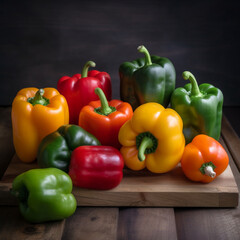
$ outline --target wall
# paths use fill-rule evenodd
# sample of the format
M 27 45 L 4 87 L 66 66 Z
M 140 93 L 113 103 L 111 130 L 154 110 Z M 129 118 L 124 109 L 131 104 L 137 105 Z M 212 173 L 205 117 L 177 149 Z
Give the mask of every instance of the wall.
M 175 66 L 177 74 L 177 87 L 186 84 L 180 74 L 185 70 L 189 70 L 194 74 L 199 83 L 207 82 L 219 87 L 223 92 L 225 97 L 224 106 L 240 105 L 239 90 L 240 85 L 239 76 L 239 17 L 239 1 L 155 1 L 151 0 L 145 1 L 50 1 L 21 1 L 1 0 L 0 5 L 0 78 L 1 84 L 0 105 L 10 105 L 18 90 L 25 87 L 56 87 L 58 79 L 64 75 L 72 75 L 79 72 L 87 60 L 93 60 L 97 64 L 96 69 L 107 72 L 111 75 L 113 83 L 113 98 L 119 98 L 119 86 L 118 67 L 122 62 L 132 60 L 142 56 L 137 51 L 137 46 L 144 44 L 152 54 L 167 57 L 172 61 Z

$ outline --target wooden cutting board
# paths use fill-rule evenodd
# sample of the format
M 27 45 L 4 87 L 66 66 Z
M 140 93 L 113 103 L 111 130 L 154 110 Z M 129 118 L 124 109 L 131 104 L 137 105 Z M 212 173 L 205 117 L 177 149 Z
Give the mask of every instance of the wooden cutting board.
M 78 206 L 115 206 L 119 207 L 124 206 L 151 207 L 236 207 L 238 204 L 238 198 L 239 194 L 237 185 L 230 167 L 229 165 L 225 172 L 212 182 L 208 184 L 205 184 L 192 182 L 185 177 L 179 164 L 175 169 L 170 172 L 163 174 L 154 174 L 146 170 L 136 172 L 128 169 L 124 169 L 124 176 L 122 182 L 114 189 L 106 191 L 98 191 L 73 187 L 73 193 L 77 200 Z M 14 205 L 18 204 L 17 200 L 10 194 L 10 189 L 14 178 L 19 174 L 33 168 L 38 168 L 37 163 L 27 164 L 22 163 L 15 154 L 0 183 L 0 205 Z

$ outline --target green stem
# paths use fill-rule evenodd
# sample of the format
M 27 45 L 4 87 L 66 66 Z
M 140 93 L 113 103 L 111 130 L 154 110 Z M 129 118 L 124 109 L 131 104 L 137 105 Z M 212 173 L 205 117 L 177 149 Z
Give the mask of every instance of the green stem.
M 145 54 L 145 66 L 148 65 L 152 65 L 151 57 L 148 51 L 145 47 L 145 46 L 142 45 L 140 46 L 136 49 L 140 52 Z
M 191 91 L 191 95 L 194 96 L 202 96 L 202 94 L 199 89 L 198 84 L 194 76 L 191 72 L 187 71 L 184 71 L 182 75 L 185 81 L 186 80 L 190 80 L 192 86 Z
M 90 67 L 95 67 L 96 66 L 95 62 L 91 61 L 88 61 L 84 66 L 81 73 L 81 78 L 83 78 L 87 77 L 88 73 L 89 66 Z
M 145 152 L 147 148 L 151 148 L 153 146 L 153 142 L 151 138 L 147 137 L 144 137 L 142 140 L 138 149 L 138 157 L 140 161 L 144 161 L 146 157 L 145 154 Z
M 49 103 L 49 99 L 48 99 L 43 96 L 44 94 L 44 89 L 39 89 L 36 93 L 34 97 L 28 98 L 27 101 L 33 105 L 33 106 L 37 104 L 44 105 L 42 106 L 47 106 Z
M 100 108 L 96 108 L 95 111 L 96 112 L 102 115 L 105 115 L 106 116 L 110 114 L 115 111 L 116 111 L 116 108 L 114 107 L 109 106 L 107 99 L 104 93 L 101 88 L 95 88 L 95 92 L 98 96 L 100 100 L 101 103 L 101 107 Z

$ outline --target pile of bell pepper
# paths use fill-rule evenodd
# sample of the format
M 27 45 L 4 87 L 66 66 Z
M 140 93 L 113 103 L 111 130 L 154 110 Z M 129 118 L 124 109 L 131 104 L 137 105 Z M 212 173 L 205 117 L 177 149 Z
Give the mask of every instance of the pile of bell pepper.
M 57 83 L 57 88 L 26 88 L 19 91 L 13 101 L 12 110 L 13 141 L 16 153 L 20 160 L 30 164 L 36 160 L 39 168 L 22 173 L 14 179 L 11 191 L 19 200 L 20 211 L 26 220 L 32 222 L 40 222 L 58 220 L 71 216 L 75 211 L 77 203 L 72 191 L 73 186 L 83 188 L 102 190 L 107 190 L 117 187 L 124 176 L 123 171 L 124 167 L 137 171 L 147 168 L 151 172 L 158 174 L 167 173 L 180 164 L 184 175 L 190 180 L 205 183 L 211 182 L 227 168 L 229 159 L 226 152 L 219 142 L 221 128 L 223 97 L 221 90 L 208 83 L 199 85 L 191 72 L 183 71 L 183 79 L 190 82 L 183 87 L 175 88 L 176 82 L 176 74 L 174 64 L 167 58 L 153 55 L 143 46 L 139 46 L 137 50 L 145 56 L 132 61 L 122 63 L 119 68 L 121 100 L 112 98 L 112 91 L 111 78 L 108 73 L 95 70 L 88 71 L 89 67 L 97 66 L 93 61 L 88 61 L 84 66 L 82 71 L 70 77 L 66 76 L 61 77 Z

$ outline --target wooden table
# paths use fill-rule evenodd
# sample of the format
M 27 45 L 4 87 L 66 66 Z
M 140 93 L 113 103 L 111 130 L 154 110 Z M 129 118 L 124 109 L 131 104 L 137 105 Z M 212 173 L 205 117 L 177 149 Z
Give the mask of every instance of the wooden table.
M 191 207 L 187 208 L 141 207 L 78 207 L 74 215 L 66 220 L 42 224 L 30 224 L 23 220 L 20 214 L 17 206 L 0 206 L 0 240 L 15 239 L 52 239 L 50 240 L 59 239 L 96 239 L 100 240 L 115 239 L 132 239 L 136 240 L 141 239 L 166 239 L 171 240 L 178 239 L 182 239 L 186 240 L 191 239 L 225 239 L 240 239 L 240 206 L 234 208 L 197 208 Z M 239 189 L 240 185 L 240 139 L 225 116 L 230 117 L 231 121 L 236 127 L 238 133 L 240 133 L 237 119 L 240 108 L 230 108 L 225 111 L 227 114 L 223 117 L 222 130 L 222 137 L 227 146 L 230 159 L 230 165 Z M 0 154 L 1 158 L 0 163 L 0 176 L 3 175 L 14 154 L 14 150 L 12 142 L 10 107 L 0 107 Z

